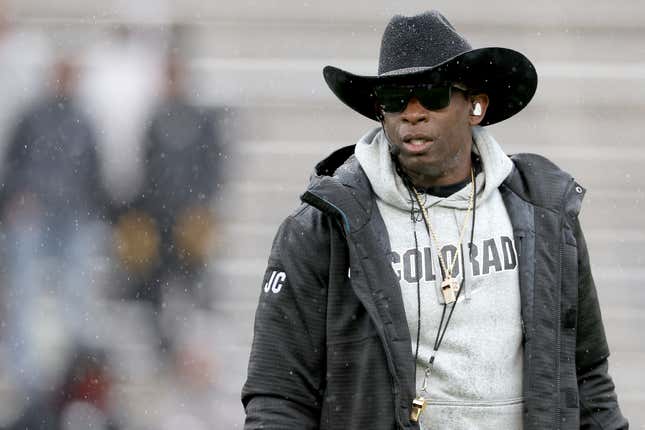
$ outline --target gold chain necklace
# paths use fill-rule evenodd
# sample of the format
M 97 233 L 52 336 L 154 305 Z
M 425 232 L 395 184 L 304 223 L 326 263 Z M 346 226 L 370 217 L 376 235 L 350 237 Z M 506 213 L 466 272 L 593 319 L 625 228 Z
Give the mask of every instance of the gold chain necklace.
M 438 240 L 435 232 L 431 225 L 427 211 L 421 200 L 416 188 L 412 187 L 416 201 L 420 208 L 424 220 L 437 250 L 437 254 L 445 275 L 445 277 L 441 285 L 441 289 L 444 300 L 447 304 L 455 302 L 456 293 L 459 289 L 459 285 L 456 279 L 451 275 L 460 253 L 462 240 L 468 224 L 468 220 L 473 206 L 475 190 L 473 185 L 472 186 L 467 212 L 460 232 L 455 254 L 449 267 L 442 256 Z M 474 184 L 474 172 L 471 167 L 471 185 Z

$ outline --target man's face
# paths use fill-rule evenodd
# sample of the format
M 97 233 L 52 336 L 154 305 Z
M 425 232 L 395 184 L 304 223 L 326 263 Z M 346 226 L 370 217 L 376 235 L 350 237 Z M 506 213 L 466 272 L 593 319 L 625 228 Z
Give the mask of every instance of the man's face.
M 463 92 L 453 88 L 448 106 L 440 109 L 430 110 L 423 106 L 416 96 L 412 96 L 402 112 L 398 113 L 383 112 L 383 126 L 388 138 L 395 149 L 399 162 L 404 169 L 418 185 L 445 185 L 463 180 L 469 172 L 472 140 L 471 127 L 483 119 L 483 114 L 473 119 L 471 99 Z M 488 99 L 479 101 L 485 103 Z

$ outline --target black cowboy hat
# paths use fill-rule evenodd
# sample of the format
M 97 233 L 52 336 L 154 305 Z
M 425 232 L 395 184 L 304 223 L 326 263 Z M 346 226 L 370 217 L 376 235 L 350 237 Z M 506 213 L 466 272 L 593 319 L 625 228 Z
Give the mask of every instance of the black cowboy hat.
M 374 95 L 375 86 L 394 83 L 407 84 L 457 82 L 466 85 L 470 90 L 488 94 L 490 102 L 481 125 L 490 125 L 506 119 L 523 109 L 534 95 L 537 85 L 537 75 L 533 64 L 522 54 L 511 49 L 496 47 L 473 49 L 466 39 L 461 36 L 442 14 L 435 10 L 410 17 L 396 15 L 388 24 L 383 35 L 379 59 L 378 76 L 362 76 L 353 74 L 332 66 L 326 66 L 323 71 L 326 82 L 337 97 L 354 110 L 374 120 L 379 120 L 379 107 Z

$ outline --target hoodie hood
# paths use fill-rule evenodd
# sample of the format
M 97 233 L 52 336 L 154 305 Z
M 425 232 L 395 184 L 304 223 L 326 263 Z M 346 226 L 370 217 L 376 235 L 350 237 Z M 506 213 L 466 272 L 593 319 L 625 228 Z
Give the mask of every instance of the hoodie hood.
M 360 138 L 355 149 L 355 155 L 370 181 L 376 195 L 384 202 L 402 210 L 409 211 L 411 204 L 409 194 L 400 176 L 396 173 L 395 166 L 391 158 L 388 142 L 382 127 L 376 127 Z M 483 204 L 493 191 L 499 187 L 512 170 L 513 164 L 509 157 L 505 154 L 497 142 L 487 130 L 479 125 L 472 128 L 474 144 L 472 151 L 479 155 L 482 163 L 482 171 L 476 176 L 477 194 L 477 206 Z M 428 195 L 425 203 L 425 207 L 431 207 L 436 205 L 449 208 L 462 209 L 467 209 L 471 191 L 469 187 L 465 187 L 452 195 L 445 198 Z

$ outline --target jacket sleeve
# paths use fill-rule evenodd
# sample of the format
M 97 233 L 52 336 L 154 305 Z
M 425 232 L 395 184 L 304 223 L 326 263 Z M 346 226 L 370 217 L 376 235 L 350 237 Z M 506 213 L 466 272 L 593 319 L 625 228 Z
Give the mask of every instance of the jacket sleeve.
M 578 248 L 578 278 L 579 282 L 576 351 L 576 360 L 580 413 L 580 429 L 628 429 L 628 423 L 621 413 L 618 403 L 614 384 L 608 372 L 608 363 L 609 349 L 606 339 L 595 285 L 591 272 L 586 242 L 580 226 L 579 221 L 576 217 L 575 231 Z
M 280 228 L 275 238 L 263 282 L 255 318 L 254 336 L 248 369 L 248 377 L 242 391 L 242 400 L 246 413 L 245 429 L 315 429 L 319 427 L 325 371 L 324 357 L 325 353 L 326 303 L 329 266 L 329 235 L 325 239 L 324 218 L 312 216 L 313 222 L 299 222 L 296 214 L 286 219 Z M 315 210 L 304 206 L 299 212 Z

